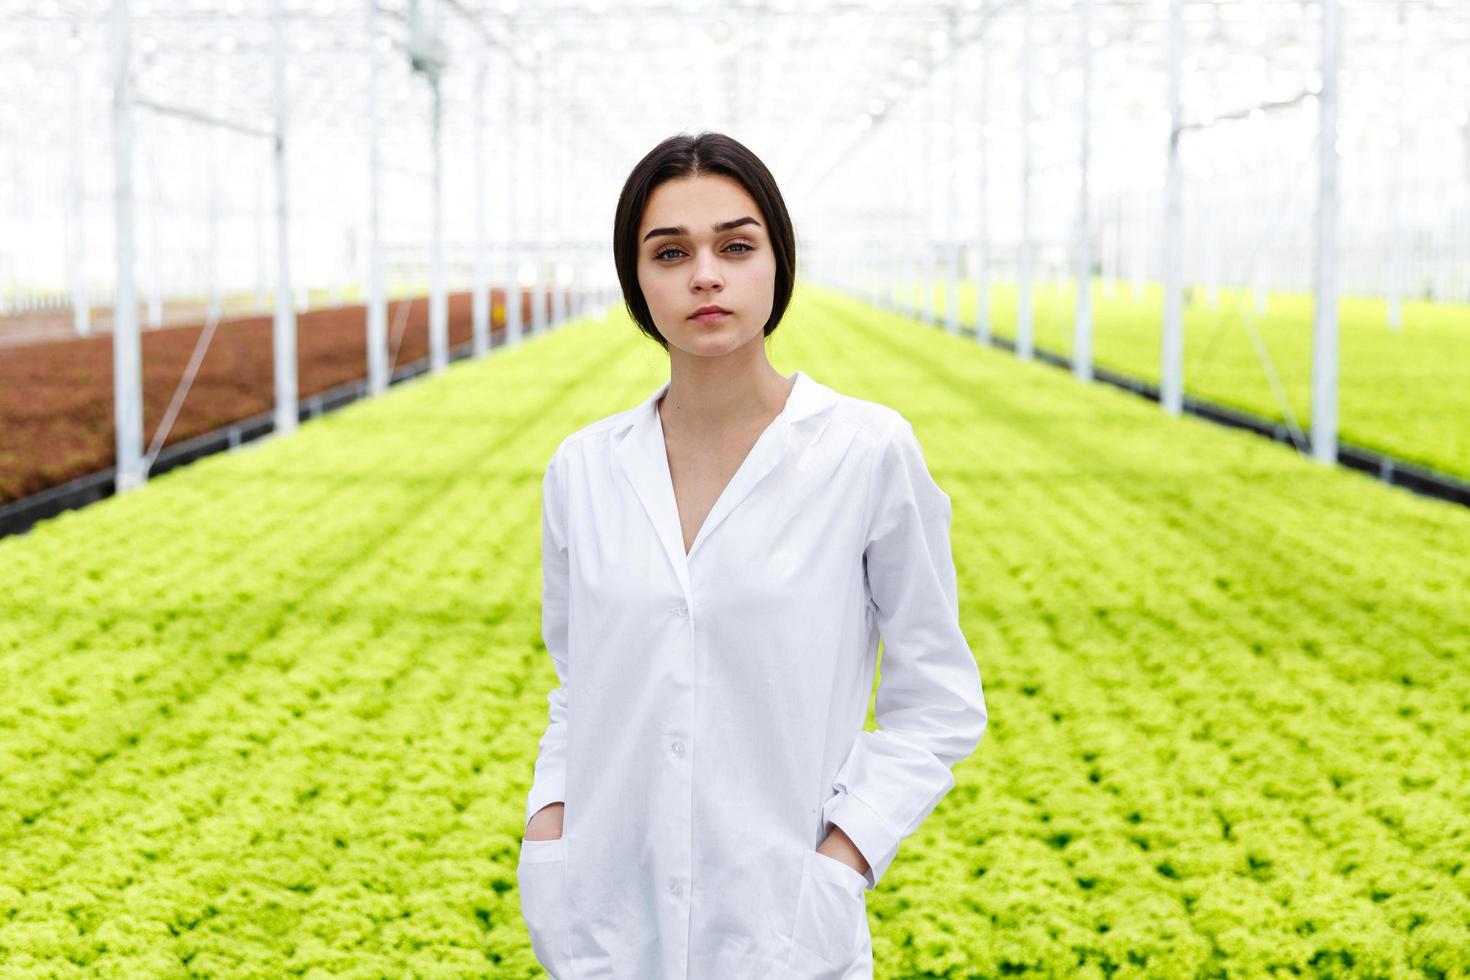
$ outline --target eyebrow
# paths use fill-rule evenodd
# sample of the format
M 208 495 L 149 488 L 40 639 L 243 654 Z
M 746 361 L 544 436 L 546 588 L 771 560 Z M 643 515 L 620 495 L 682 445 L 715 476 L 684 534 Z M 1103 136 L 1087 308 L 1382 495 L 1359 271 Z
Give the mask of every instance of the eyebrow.
M 743 225 L 750 224 L 760 227 L 760 223 L 750 215 L 739 218 L 711 225 L 711 230 L 717 233 L 729 230 Z M 683 226 L 673 226 L 671 227 L 655 228 L 646 234 L 643 240 L 645 242 L 655 237 L 662 236 L 677 236 L 687 234 L 687 229 Z

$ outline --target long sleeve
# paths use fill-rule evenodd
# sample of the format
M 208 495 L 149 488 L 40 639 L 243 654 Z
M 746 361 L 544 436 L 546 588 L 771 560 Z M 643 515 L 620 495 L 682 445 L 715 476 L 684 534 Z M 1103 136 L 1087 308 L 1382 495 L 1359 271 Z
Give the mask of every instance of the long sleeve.
M 949 537 L 952 509 L 950 497 L 933 481 L 910 423 L 902 418 L 887 434 L 872 480 L 870 522 L 864 553 L 867 580 L 884 646 L 874 712 L 878 730 L 860 732 L 833 781 L 837 793 L 823 807 L 825 819 L 841 827 L 870 864 L 868 890 L 873 889 L 895 857 L 901 840 L 915 831 L 955 783 L 951 767 L 974 751 L 986 728 L 987 714 L 979 669 L 958 621 L 957 581 Z
M 547 467 L 542 483 L 542 632 L 545 647 L 552 660 L 559 685 L 548 693 L 548 724 L 540 740 L 532 784 L 527 800 L 526 825 L 543 806 L 564 800 L 566 764 L 569 596 L 569 568 L 565 520 L 565 495 L 560 474 L 559 455 L 554 455 Z

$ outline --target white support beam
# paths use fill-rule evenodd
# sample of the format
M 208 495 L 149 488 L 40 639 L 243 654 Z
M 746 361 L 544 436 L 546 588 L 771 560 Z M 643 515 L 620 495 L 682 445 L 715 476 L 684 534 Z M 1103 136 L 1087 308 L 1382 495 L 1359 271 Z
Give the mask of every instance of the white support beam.
M 991 145 L 984 135 L 991 115 L 991 51 L 982 39 L 978 45 L 980 60 L 980 89 L 976 95 L 977 110 L 975 131 L 979 139 L 980 186 L 976 194 L 976 209 L 979 228 L 976 234 L 975 312 L 975 344 L 989 344 L 991 340 L 991 229 L 989 225 L 991 213 Z
M 524 329 L 520 270 L 522 259 L 518 238 L 520 216 L 518 179 L 522 146 L 520 120 L 520 103 L 519 92 L 521 76 L 512 58 L 506 57 L 505 83 L 508 87 L 508 118 L 502 128 L 505 138 L 507 166 L 506 190 L 507 234 L 506 248 L 508 267 L 506 287 L 506 332 L 508 344 L 515 345 L 522 341 Z
M 919 136 L 920 164 L 918 168 L 919 187 L 921 192 L 920 205 L 921 236 L 919 245 L 920 269 L 920 318 L 925 325 L 935 324 L 934 298 L 935 290 L 934 273 L 935 261 L 933 231 L 933 154 L 932 149 L 934 108 L 931 76 L 919 99 Z
M 531 330 L 533 335 L 541 335 L 547 327 L 545 275 L 546 253 L 543 241 L 546 221 L 544 167 L 545 160 L 544 141 L 547 127 L 538 125 L 533 128 L 528 147 L 532 155 L 529 173 L 535 175 L 530 188 L 532 211 L 529 226 L 531 245 L 532 274 L 531 293 L 532 303 Z M 543 58 L 538 53 L 528 74 L 530 84 L 530 120 L 544 119 L 546 111 L 544 80 L 546 69 Z
M 570 280 L 574 264 L 574 257 L 565 244 L 573 237 L 568 219 L 571 205 L 569 188 L 577 186 L 572 170 L 575 160 L 571 152 L 577 128 L 569 113 L 573 111 L 569 106 L 556 113 L 558 142 L 553 144 L 555 178 L 552 184 L 555 196 L 556 236 L 557 273 L 554 278 L 558 295 L 557 322 L 565 322 L 572 313 L 572 302 Z
M 135 107 L 148 110 L 155 114 L 192 122 L 204 127 L 224 129 L 244 135 L 266 139 L 273 139 L 274 131 L 239 123 L 215 113 L 208 113 L 186 107 L 176 106 L 153 99 L 138 97 L 132 102 Z
M 1021 49 L 1021 127 L 1020 140 L 1022 151 L 1020 206 L 1021 212 L 1018 264 L 1017 313 L 1015 328 L 1015 353 L 1023 360 L 1030 360 L 1034 355 L 1032 303 L 1031 181 L 1033 172 L 1031 146 L 1033 64 L 1034 60 L 1033 11 L 1035 0 L 1023 0 L 1023 37 Z
M 1319 174 L 1315 229 L 1311 442 L 1313 459 L 1324 464 L 1334 464 L 1337 459 L 1338 403 L 1338 235 L 1339 211 L 1337 134 L 1341 32 L 1341 0 L 1321 0 L 1321 85 L 1318 98 L 1319 120 Z
M 490 303 L 485 222 L 486 218 L 485 191 L 487 169 L 484 146 L 485 113 L 484 106 L 487 67 L 483 59 L 477 63 L 474 88 L 473 141 L 473 171 L 475 214 L 475 240 L 472 297 L 472 317 L 473 351 L 475 357 L 482 357 L 489 351 L 490 323 Z
M 114 192 L 116 275 L 116 291 L 113 307 L 113 337 L 115 440 L 115 492 L 121 494 L 144 484 L 141 346 L 138 326 L 135 275 L 131 111 L 132 89 L 130 0 L 113 0 L 111 25 L 114 152 Z
M 921 201 L 919 190 L 922 180 L 917 161 L 918 154 L 917 123 L 906 118 L 893 157 L 900 170 L 905 199 L 905 219 L 903 225 L 904 254 L 900 256 L 900 279 L 899 306 L 911 316 L 918 316 L 919 282 L 922 276 L 922 235 L 919 220 Z
M 1163 238 L 1164 320 L 1161 346 L 1160 405 L 1169 414 L 1178 415 L 1182 413 L 1183 367 L 1182 255 L 1183 242 L 1182 183 L 1180 148 L 1182 114 L 1181 79 L 1184 40 L 1183 33 L 1183 0 L 1170 0 L 1168 35 L 1168 80 L 1167 101 L 1169 114 L 1168 169 L 1166 181 Z
M 956 213 L 957 209 L 958 135 L 960 120 L 958 116 L 959 97 L 960 63 L 956 58 L 948 67 L 948 83 L 945 89 L 946 97 L 943 113 L 943 125 L 946 136 L 945 169 L 944 229 L 945 329 L 950 334 L 958 334 L 958 281 L 960 276 Z M 949 37 L 956 35 L 954 12 L 949 13 Z
M 1077 380 L 1088 382 L 1093 377 L 1092 356 L 1093 330 L 1091 292 L 1091 268 L 1092 264 L 1089 199 L 1091 103 L 1091 29 L 1093 0 L 1081 0 L 1081 97 L 1079 146 L 1080 158 L 1076 240 L 1076 275 L 1072 369 Z
M 1398 0 L 1398 32 L 1394 62 L 1394 90 L 1395 142 L 1391 149 L 1389 185 L 1390 199 L 1388 229 L 1389 233 L 1388 264 L 1387 317 L 1389 328 L 1396 330 L 1402 328 L 1405 272 L 1404 251 L 1409 237 L 1405 235 L 1402 203 L 1403 163 L 1407 150 L 1409 131 L 1406 107 L 1406 65 L 1408 58 L 1407 0 Z
M 207 301 L 206 321 L 216 322 L 222 317 L 222 299 L 219 268 L 219 243 L 221 235 L 221 196 L 219 172 L 219 130 L 212 127 L 206 134 L 207 229 L 205 250 Z M 210 71 L 208 78 L 209 100 L 212 108 L 218 99 L 218 88 L 214 73 Z
M 73 317 L 73 330 L 80 338 L 91 334 L 90 307 L 85 277 L 86 205 L 83 138 L 85 130 L 82 75 L 83 59 L 79 56 L 80 42 L 74 33 L 68 46 L 71 56 L 71 74 L 68 191 L 66 220 L 67 244 L 67 278 Z
M 431 93 L 431 155 L 432 159 L 430 271 L 429 320 L 430 371 L 437 374 L 448 368 L 447 298 L 443 264 L 443 212 L 442 93 L 438 73 L 430 77 Z
M 366 337 L 368 392 L 371 396 L 381 395 L 389 386 L 387 339 L 387 307 L 384 283 L 383 254 L 380 225 L 381 173 L 381 131 L 378 56 L 378 0 L 367 0 L 368 120 L 369 199 L 368 204 L 369 237 L 367 278 Z
M 989 142 L 987 138 L 987 127 L 989 123 L 989 81 L 991 56 L 990 47 L 983 41 L 978 45 L 980 62 L 977 131 L 979 143 L 979 164 L 976 317 L 976 343 L 990 344 L 991 338 L 989 289 L 990 275 L 989 194 Z
M 291 285 L 288 214 L 288 170 L 286 157 L 287 121 L 287 95 L 285 69 L 287 46 L 284 0 L 272 0 L 273 70 L 275 133 L 273 152 L 276 209 L 275 220 L 277 247 L 277 261 L 273 329 L 274 375 L 275 389 L 274 426 L 276 435 L 284 435 L 296 431 L 298 414 L 296 322 Z

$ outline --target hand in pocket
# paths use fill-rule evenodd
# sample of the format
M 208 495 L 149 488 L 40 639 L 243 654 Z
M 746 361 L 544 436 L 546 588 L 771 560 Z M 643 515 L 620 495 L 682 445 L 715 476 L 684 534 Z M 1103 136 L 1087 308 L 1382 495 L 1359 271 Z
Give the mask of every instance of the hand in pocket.
M 561 836 L 543 840 L 523 839 L 517 875 L 522 915 L 527 927 L 536 959 L 553 980 L 561 980 L 569 976 L 569 932 L 567 902 L 566 839 Z

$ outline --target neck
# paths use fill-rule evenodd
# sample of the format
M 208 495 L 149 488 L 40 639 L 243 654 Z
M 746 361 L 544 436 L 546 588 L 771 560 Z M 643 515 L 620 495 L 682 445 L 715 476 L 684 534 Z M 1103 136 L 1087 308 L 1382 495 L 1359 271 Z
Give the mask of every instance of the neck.
M 694 359 L 695 363 L 685 364 L 682 360 L 671 362 L 671 376 L 669 388 L 660 399 L 657 407 L 665 427 L 696 436 L 719 434 L 751 424 L 766 424 L 782 411 L 794 386 L 795 374 L 788 378 L 763 359 L 745 368 L 732 370 L 729 365 L 702 362 L 706 359 Z

